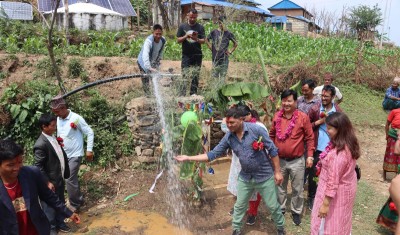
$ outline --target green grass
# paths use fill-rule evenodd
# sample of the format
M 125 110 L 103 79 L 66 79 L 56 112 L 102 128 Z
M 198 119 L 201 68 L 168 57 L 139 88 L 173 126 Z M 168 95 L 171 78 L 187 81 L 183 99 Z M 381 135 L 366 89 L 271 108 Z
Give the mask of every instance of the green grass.
M 373 186 L 362 180 L 358 184 L 356 200 L 353 210 L 353 225 L 352 234 L 355 235 L 376 234 L 387 235 L 391 234 L 390 231 L 385 229 L 379 225 L 375 222 L 380 210 L 385 203 L 387 199 L 382 193 L 375 190 Z
M 351 84 L 352 85 L 337 85 L 343 95 L 343 101 L 340 106 L 346 114 L 347 114 L 354 125 L 358 125 L 374 127 L 381 127 L 386 124 L 387 113 L 383 111 L 382 104 L 384 92 L 380 92 L 372 90 L 364 86 Z

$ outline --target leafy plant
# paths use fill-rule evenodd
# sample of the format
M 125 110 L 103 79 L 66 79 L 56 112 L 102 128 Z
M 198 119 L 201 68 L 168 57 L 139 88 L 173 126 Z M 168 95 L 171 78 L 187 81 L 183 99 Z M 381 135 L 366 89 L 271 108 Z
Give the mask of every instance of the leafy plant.
M 76 78 L 77 77 L 82 76 L 80 75 L 84 72 L 84 68 L 80 59 L 76 58 L 71 58 L 68 64 L 68 72 L 69 76 Z
M 49 102 L 57 89 L 51 84 L 46 83 L 48 82 L 37 80 L 33 80 L 20 85 L 13 84 L 6 88 L 0 102 L 3 107 L 0 111 L 0 116 L 4 117 L 8 116 L 12 119 L 5 125 L 0 126 L 0 135 L 2 138 L 9 137 L 21 144 L 25 145 L 25 153 L 27 163 L 32 163 L 33 159 L 32 155 L 33 153 L 32 149 L 40 131 L 37 122 L 41 114 L 49 110 L 48 106 Z

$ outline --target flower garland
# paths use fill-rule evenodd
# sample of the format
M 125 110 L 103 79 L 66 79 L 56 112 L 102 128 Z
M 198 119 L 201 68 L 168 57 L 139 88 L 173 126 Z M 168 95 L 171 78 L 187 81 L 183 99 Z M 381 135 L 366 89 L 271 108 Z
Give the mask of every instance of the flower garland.
M 282 134 L 281 126 L 283 115 L 284 114 L 283 110 L 280 110 L 278 113 L 276 123 L 276 135 L 279 141 L 280 141 L 284 142 L 290 135 L 295 125 L 295 123 L 298 117 L 298 110 L 295 110 L 293 114 L 290 122 L 284 134 Z
M 320 173 L 322 165 L 321 161 L 324 159 L 333 148 L 333 146 L 332 142 L 329 142 L 325 149 L 319 156 L 319 160 L 316 166 L 316 168 L 317 170 L 315 175 L 318 177 Z

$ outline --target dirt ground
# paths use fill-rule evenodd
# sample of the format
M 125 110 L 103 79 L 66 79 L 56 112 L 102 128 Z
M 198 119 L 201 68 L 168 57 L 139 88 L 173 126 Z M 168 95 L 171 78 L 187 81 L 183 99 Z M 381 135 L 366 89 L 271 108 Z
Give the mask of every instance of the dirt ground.
M 184 234 L 187 232 L 165 232 L 174 230 L 167 226 L 172 222 L 165 219 L 170 217 L 168 202 L 171 198 L 168 194 L 166 176 L 161 177 L 157 184 L 156 193 L 152 194 L 148 191 L 159 171 L 151 166 L 137 165 L 136 158 L 132 157 L 119 160 L 114 166 L 108 169 L 100 169 L 90 170 L 86 168 L 82 178 L 82 184 L 86 194 L 86 205 L 82 211 L 83 221 L 79 226 L 75 226 L 75 231 L 90 234 Z M 382 179 L 382 163 L 386 145 L 385 140 L 384 127 L 378 128 L 373 128 L 357 126 L 357 134 L 361 143 L 362 157 L 358 162 L 361 167 L 363 180 L 373 186 L 375 190 L 387 197 L 389 182 Z M 201 207 L 188 206 L 187 220 L 189 220 L 188 233 L 197 234 L 231 234 L 231 218 L 227 213 L 233 205 L 233 199 L 228 195 L 210 198 L 206 198 Z M 111 77 L 128 74 L 135 74 L 139 72 L 134 59 L 115 57 L 108 58 L 100 57 L 82 58 L 85 69 L 89 75 L 89 82 Z M 0 94 L 11 82 L 22 82 L 32 79 L 32 74 L 36 69 L 35 64 L 44 57 L 33 55 L 19 55 L 17 60 L 10 59 L 10 56 L 0 52 L 0 70 L 8 72 L 9 76 L 5 79 L 0 80 Z M 100 93 L 112 101 L 116 102 L 141 85 L 140 79 L 135 80 L 126 80 L 108 83 L 98 87 Z M 249 234 L 264 234 L 270 230 L 269 234 L 274 234 L 273 223 L 267 219 L 258 222 L 253 226 L 245 226 L 244 233 Z M 124 218 L 124 213 L 120 211 L 137 211 L 139 218 L 132 219 L 144 222 L 132 230 L 128 230 L 120 223 Z M 67 78 L 66 62 L 62 66 L 66 87 L 70 90 L 81 85 L 80 80 Z M 105 215 L 117 216 L 119 219 L 110 224 L 105 223 L 96 229 L 89 227 Z M 180 61 L 163 61 L 161 67 L 164 72 L 171 68 L 176 73 L 180 73 Z M 242 74 L 243 77 L 248 76 L 243 71 L 244 65 L 239 63 L 231 63 L 229 74 Z M 161 233 L 146 231 L 153 223 L 161 225 Z M 268 218 L 268 214 L 263 206 L 260 210 L 259 218 Z M 211 62 L 204 62 L 203 66 L 206 71 L 210 70 Z M 159 215 L 153 220 L 145 220 L 152 213 Z M 123 201 L 127 196 L 135 193 L 139 193 L 126 202 Z M 286 221 L 291 222 L 290 218 L 287 214 Z M 63 61 L 68 61 L 72 57 L 68 57 Z M 160 222 L 164 217 L 165 222 Z M 389 179 L 395 175 L 389 175 Z

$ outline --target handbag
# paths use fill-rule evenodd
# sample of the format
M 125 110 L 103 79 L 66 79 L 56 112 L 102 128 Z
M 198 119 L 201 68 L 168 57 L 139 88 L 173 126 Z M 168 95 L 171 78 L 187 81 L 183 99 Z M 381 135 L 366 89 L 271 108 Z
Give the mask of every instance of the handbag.
M 360 180 L 361 176 L 361 168 L 357 165 L 359 164 L 356 164 L 355 169 L 357 177 L 357 180 Z

